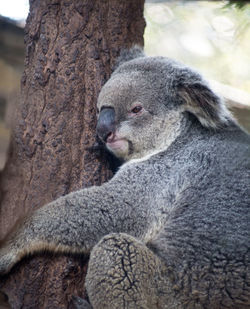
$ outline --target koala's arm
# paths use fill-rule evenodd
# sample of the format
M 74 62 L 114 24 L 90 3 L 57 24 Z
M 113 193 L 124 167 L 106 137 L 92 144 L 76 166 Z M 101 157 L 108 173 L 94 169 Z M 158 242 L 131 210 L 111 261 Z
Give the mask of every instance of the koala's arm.
M 129 180 L 125 180 L 125 177 L 117 178 L 99 187 L 93 187 L 75 192 L 62 197 L 51 203 L 35 211 L 31 216 L 27 217 L 16 231 L 10 234 L 4 242 L 0 251 L 0 273 L 5 273 L 19 260 L 24 256 L 31 253 L 44 250 L 66 252 L 89 252 L 92 247 L 105 235 L 112 232 L 125 232 L 138 238 L 142 238 L 150 223 L 152 216 L 149 212 L 147 193 L 143 188 L 137 188 L 136 181 L 134 186 L 128 185 Z

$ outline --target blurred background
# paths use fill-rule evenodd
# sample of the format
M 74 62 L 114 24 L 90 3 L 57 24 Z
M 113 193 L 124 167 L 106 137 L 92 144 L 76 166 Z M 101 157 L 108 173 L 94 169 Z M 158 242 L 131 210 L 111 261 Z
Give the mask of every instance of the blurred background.
M 250 132 L 250 4 L 244 1 L 181 1 L 147 0 L 145 6 L 145 18 L 147 24 L 145 34 L 145 50 L 148 55 L 159 55 L 174 58 L 199 70 L 209 80 L 212 87 L 223 96 L 233 112 L 243 126 Z M 0 2 L 0 170 L 4 165 L 11 129 L 15 120 L 15 108 L 18 103 L 20 90 L 20 81 L 23 68 L 25 48 L 23 41 L 25 20 L 28 14 L 29 8 L 29 0 L 9 0 Z

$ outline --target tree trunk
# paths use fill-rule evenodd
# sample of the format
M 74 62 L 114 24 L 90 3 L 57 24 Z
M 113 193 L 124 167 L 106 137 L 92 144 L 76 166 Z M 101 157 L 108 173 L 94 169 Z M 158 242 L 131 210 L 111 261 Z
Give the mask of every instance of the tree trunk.
M 145 22 L 143 18 L 143 0 L 84 0 L 30 0 L 30 13 L 27 20 L 25 37 L 26 51 L 25 68 L 21 82 L 22 98 L 18 112 L 16 128 L 13 132 L 8 161 L 1 177 L 0 187 L 1 191 L 0 232 L 1 238 L 9 231 L 19 217 L 59 197 L 77 189 L 100 184 L 108 179 L 112 174 L 104 159 L 100 159 L 95 152 L 88 150 L 95 143 L 96 109 L 96 100 L 101 87 L 111 74 L 111 68 L 121 49 L 136 44 L 142 45 Z M 14 267 L 10 274 L 1 280 L 0 287 L 9 297 L 9 302 L 13 308 L 67 308 L 72 295 L 84 296 L 84 281 L 87 265 L 85 257 L 71 257 L 40 254 L 39 256 L 27 258 Z

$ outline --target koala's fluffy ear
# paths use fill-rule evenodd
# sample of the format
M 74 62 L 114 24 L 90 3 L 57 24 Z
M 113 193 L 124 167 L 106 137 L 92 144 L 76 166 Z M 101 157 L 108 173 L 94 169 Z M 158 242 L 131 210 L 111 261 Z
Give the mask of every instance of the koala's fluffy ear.
M 229 111 L 226 107 L 223 100 L 218 96 L 202 81 L 196 81 L 192 83 L 184 83 L 178 87 L 180 95 L 184 101 L 184 110 L 189 112 L 196 116 L 203 126 L 216 129 L 222 127 L 228 123 L 229 121 L 233 119 Z
M 129 49 L 122 49 L 119 56 L 116 61 L 114 68 L 113 66 L 113 71 L 117 68 L 122 64 L 130 60 L 141 57 L 145 57 L 144 50 L 143 52 L 143 47 L 142 47 L 138 45 L 135 45 Z

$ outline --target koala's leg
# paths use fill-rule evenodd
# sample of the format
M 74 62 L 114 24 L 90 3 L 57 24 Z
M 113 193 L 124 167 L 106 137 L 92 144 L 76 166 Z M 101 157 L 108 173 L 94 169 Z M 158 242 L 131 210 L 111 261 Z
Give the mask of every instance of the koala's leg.
M 103 238 L 93 249 L 91 253 L 86 280 L 86 287 L 90 301 L 94 309 L 103 309 L 107 308 L 111 309 L 132 308 L 142 309 L 147 308 L 164 308 L 164 299 L 166 302 L 166 293 L 168 284 L 164 280 L 166 270 L 164 265 L 157 256 L 142 243 L 138 241 L 133 237 L 126 234 L 109 234 Z M 174 303 L 172 306 L 168 304 L 167 308 L 177 308 Z

